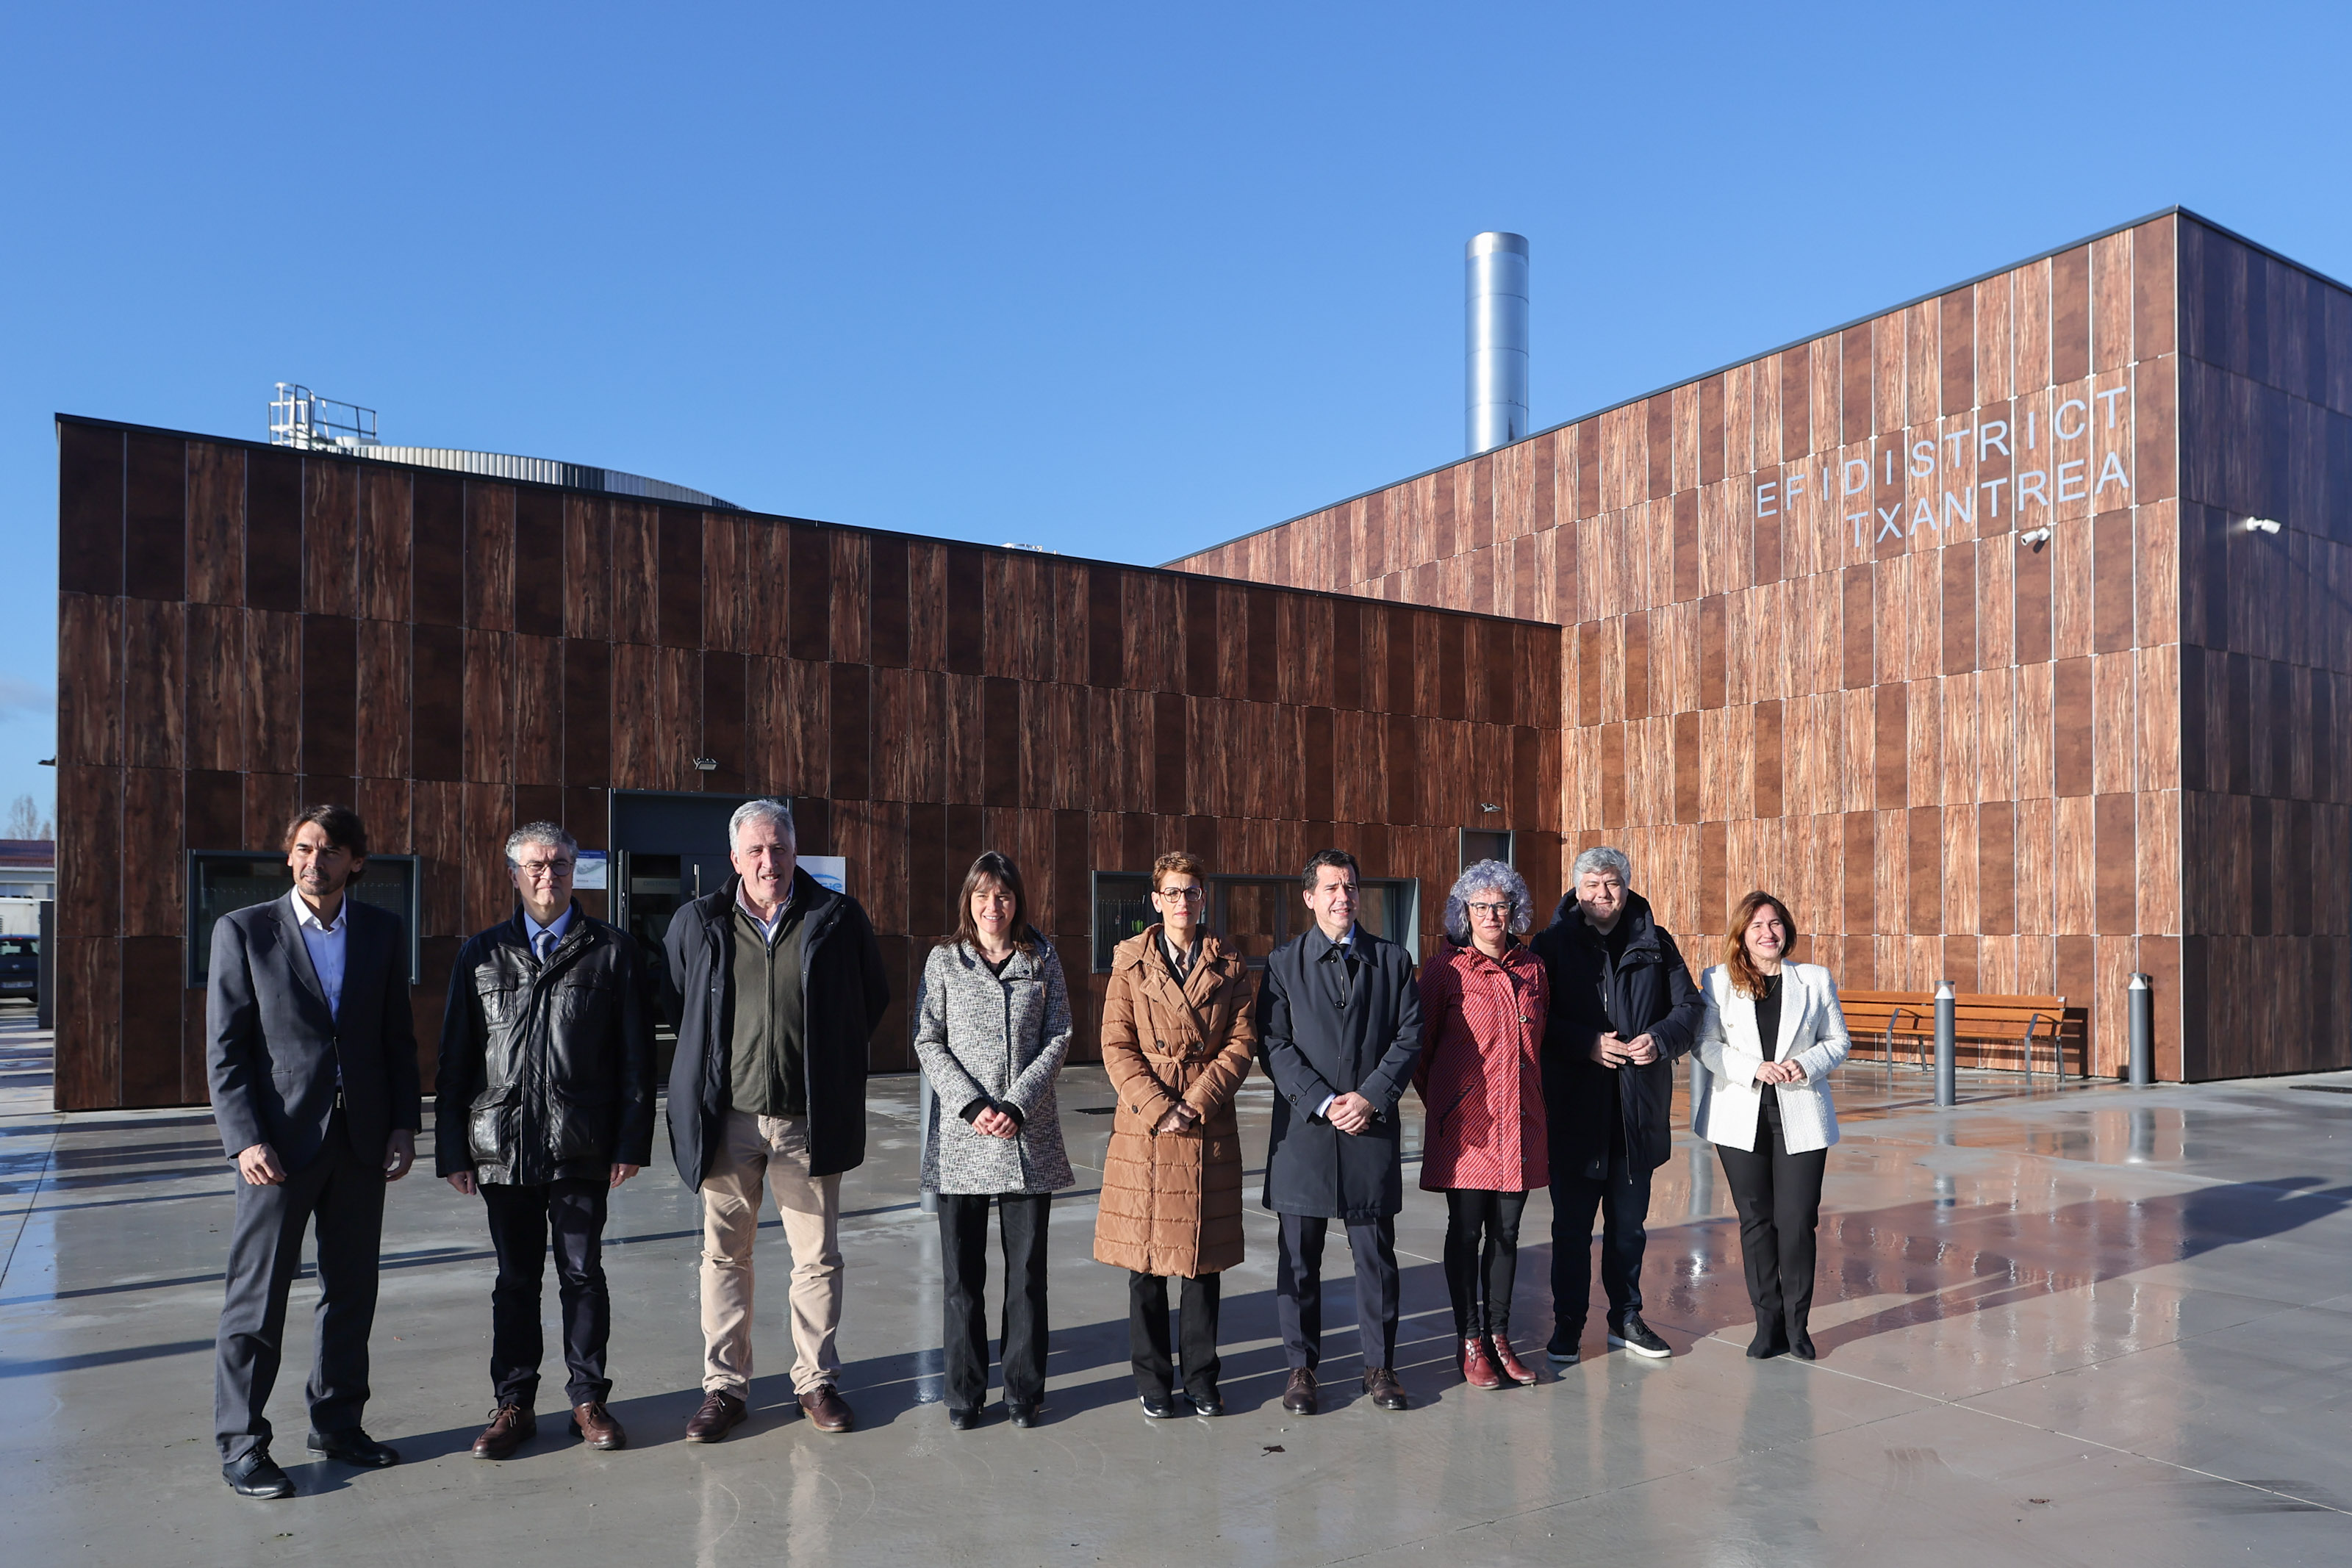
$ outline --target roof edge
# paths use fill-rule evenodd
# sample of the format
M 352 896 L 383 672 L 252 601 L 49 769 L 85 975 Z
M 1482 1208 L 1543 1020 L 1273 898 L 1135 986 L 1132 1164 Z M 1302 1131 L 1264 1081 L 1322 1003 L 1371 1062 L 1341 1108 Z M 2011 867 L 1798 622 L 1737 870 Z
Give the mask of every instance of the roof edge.
M 887 529 L 734 507 L 701 507 L 512 477 L 476 475 L 427 465 L 369 458 L 379 465 L 463 482 L 499 484 L 735 518 L 814 527 L 971 549 L 1030 563 L 1046 561 L 1262 589 L 1352 603 L 1390 605 L 1392 601 L 1373 596 L 1260 582 L 1172 567 L 1109 560 Z M 247 438 L 216 435 L 57 411 L 52 417 L 59 427 L 68 424 L 214 444 L 319 460 L 355 463 L 362 460 L 332 451 L 289 447 Z M 1561 629 L 1551 622 L 1399 601 L 1394 607 L 1488 622 L 1521 625 L 1557 634 Z

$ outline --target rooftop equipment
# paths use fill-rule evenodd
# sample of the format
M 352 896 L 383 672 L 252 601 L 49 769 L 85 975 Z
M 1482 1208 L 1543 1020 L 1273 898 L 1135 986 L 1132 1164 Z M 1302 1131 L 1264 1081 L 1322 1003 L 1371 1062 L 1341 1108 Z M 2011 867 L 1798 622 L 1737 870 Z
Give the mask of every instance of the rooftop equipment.
M 1517 234 L 1491 231 L 1475 235 L 1467 245 L 1467 438 L 1469 455 L 1475 455 L 1520 440 L 1528 434 L 1528 241 Z

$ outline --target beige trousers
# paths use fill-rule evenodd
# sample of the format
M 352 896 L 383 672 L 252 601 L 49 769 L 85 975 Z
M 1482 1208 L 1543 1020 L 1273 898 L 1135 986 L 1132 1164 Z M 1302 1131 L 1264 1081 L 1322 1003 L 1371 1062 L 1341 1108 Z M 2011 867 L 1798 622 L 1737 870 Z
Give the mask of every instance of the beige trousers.
M 746 1397 L 752 1373 L 753 1257 L 763 1182 L 773 1191 L 793 1263 L 789 1294 L 795 1357 L 792 1380 L 799 1395 L 836 1381 L 840 1363 L 835 1344 L 843 1299 L 842 1260 L 838 1249 L 839 1175 L 811 1178 L 806 1119 L 770 1117 L 730 1109 L 727 1115 L 719 1153 L 701 1186 L 706 1230 L 699 1273 L 701 1324 L 706 1348 L 703 1390 Z

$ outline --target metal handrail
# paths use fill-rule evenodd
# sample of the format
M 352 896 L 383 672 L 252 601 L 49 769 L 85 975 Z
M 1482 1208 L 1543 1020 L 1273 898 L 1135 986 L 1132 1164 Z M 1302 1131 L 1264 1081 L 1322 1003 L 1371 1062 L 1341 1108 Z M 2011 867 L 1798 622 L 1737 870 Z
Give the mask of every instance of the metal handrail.
M 1895 1035 L 1901 1018 L 1906 1011 L 1915 1017 L 1922 1017 L 1917 1011 L 1896 1005 L 1890 1015 L 1884 1038 L 1885 1058 L 1885 1084 L 1886 1091 L 1891 1094 L 1893 1088 L 1893 1074 L 1895 1046 Z

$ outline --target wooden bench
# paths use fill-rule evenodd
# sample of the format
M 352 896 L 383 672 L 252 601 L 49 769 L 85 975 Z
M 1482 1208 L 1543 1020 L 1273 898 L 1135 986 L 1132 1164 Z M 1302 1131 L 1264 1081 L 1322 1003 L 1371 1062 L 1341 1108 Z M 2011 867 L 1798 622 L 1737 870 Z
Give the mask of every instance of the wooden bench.
M 1978 1067 L 2001 1067 L 2012 1051 L 2021 1058 L 2029 1085 L 2033 1076 L 2035 1056 L 2046 1041 L 2055 1078 L 2063 1079 L 2065 1045 L 2081 1034 L 2063 996 L 1960 994 L 1955 997 L 1955 1042 L 1957 1047 L 1973 1047 Z M 1890 1084 L 1898 1046 L 1910 1049 L 1918 1066 L 1932 1067 L 1935 1040 L 1935 999 L 1932 992 L 1842 992 L 1840 999 L 1853 1045 L 1857 1051 L 1874 1042 L 1884 1052 Z M 2087 1075 L 2087 1051 L 2083 1056 Z

